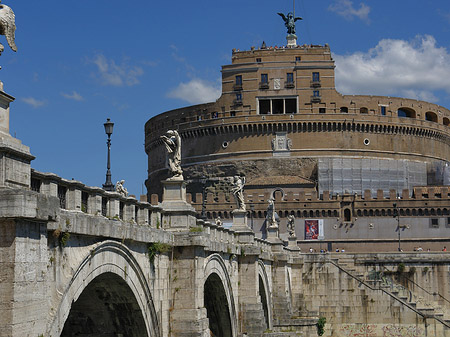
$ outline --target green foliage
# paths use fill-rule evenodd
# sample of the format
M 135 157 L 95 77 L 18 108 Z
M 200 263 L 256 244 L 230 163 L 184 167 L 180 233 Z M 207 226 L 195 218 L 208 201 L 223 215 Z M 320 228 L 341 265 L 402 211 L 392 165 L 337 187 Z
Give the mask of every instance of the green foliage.
M 405 264 L 401 263 L 399 263 L 397 267 L 397 273 L 403 273 L 405 270 Z
M 87 213 L 87 209 L 85 205 L 83 203 L 81 206 L 81 211 L 85 213 Z
M 318 336 L 322 336 L 323 335 L 325 331 L 324 329 L 326 322 L 326 318 L 324 317 L 320 317 L 316 325 L 317 325 L 317 330 Z
M 199 226 L 195 227 L 191 227 L 189 230 L 189 232 L 195 233 L 197 232 L 201 232 L 203 231 L 203 227 L 202 226 Z
M 423 270 L 424 275 L 425 274 L 429 271 L 429 267 L 424 267 Z
M 159 218 L 157 219 L 156 228 L 159 229 L 160 227 L 160 222 Z
M 62 233 L 59 237 L 59 241 L 61 246 L 62 247 L 64 248 L 67 244 L 70 238 L 70 233 L 66 231 L 67 232 Z
M 158 254 L 164 253 L 169 251 L 172 247 L 172 246 L 166 243 L 156 242 L 152 243 L 151 242 L 148 246 L 148 253 L 150 262 L 153 263 L 156 256 Z
M 409 274 L 413 275 L 414 274 L 416 273 L 416 268 L 413 266 L 409 268 Z

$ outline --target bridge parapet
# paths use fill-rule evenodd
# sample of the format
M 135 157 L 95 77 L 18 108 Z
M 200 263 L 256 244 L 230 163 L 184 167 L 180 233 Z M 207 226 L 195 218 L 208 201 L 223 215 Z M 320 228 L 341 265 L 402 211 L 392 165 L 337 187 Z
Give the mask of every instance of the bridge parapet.
M 125 197 L 118 193 L 114 192 L 108 192 L 98 187 L 92 187 L 84 185 L 81 181 L 64 179 L 52 173 L 44 173 L 32 169 L 31 180 L 31 189 L 36 192 L 59 198 L 59 205 L 61 209 L 72 211 L 78 211 L 92 215 L 100 215 L 108 218 L 141 225 L 149 225 L 152 227 L 159 227 L 161 223 L 161 207 L 149 203 L 144 201 L 139 201 L 133 197 Z

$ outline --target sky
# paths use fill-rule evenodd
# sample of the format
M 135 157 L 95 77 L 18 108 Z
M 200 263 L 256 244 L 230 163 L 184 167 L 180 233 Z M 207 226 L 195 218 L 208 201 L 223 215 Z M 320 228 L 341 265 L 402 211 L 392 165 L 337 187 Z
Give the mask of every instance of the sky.
M 144 124 L 150 118 L 165 111 L 217 99 L 221 90 L 221 66 L 231 63 L 231 49 L 249 50 L 251 46 L 260 46 L 264 40 L 268 46 L 285 45 L 286 27 L 277 12 L 293 12 L 294 0 L 230 0 L 150 1 L 82 0 L 71 2 L 58 0 L 32 1 L 3 0 L 2 4 L 10 6 L 16 15 L 16 54 L 9 48 L 3 35 L 0 40 L 6 49 L 0 57 L 0 76 L 5 92 L 16 98 L 10 108 L 10 133 L 28 146 L 35 157 L 31 167 L 42 172 L 52 172 L 66 179 L 75 179 L 89 186 L 100 186 L 105 182 L 106 166 L 106 137 L 103 125 L 108 117 L 115 123 L 111 149 L 111 169 L 113 182 L 124 179 L 129 193 L 139 196 L 146 193 L 144 184 L 147 174 L 147 156 L 144 149 Z M 450 0 L 295 0 L 295 14 L 303 18 L 296 26 L 299 44 L 329 44 L 336 63 L 336 89 L 343 94 L 364 94 L 398 96 L 425 100 L 450 108 Z

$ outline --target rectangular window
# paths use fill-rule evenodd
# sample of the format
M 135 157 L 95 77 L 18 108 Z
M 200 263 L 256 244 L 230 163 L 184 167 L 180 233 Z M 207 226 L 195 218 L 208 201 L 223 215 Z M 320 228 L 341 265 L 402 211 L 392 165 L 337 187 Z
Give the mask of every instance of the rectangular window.
M 242 94 L 240 93 L 236 93 L 236 101 L 242 101 Z
M 238 85 L 242 85 L 242 75 L 237 75 L 235 78 L 235 84 Z
M 268 74 L 261 74 L 261 83 L 265 84 L 268 83 Z
M 294 83 L 294 80 L 293 73 L 287 73 L 287 83 Z
M 385 106 L 381 106 L 381 115 L 384 115 L 382 116 L 386 115 L 386 107 Z
M 319 72 L 313 72 L 312 75 L 312 81 L 314 82 L 318 82 L 320 81 L 320 77 Z
M 230 111 L 230 117 L 235 117 L 236 115 L 236 111 Z
M 296 99 L 285 99 L 285 113 L 290 114 L 296 113 L 297 110 L 296 105 Z
M 296 63 L 297 62 L 301 61 L 301 57 L 300 56 L 296 56 L 295 59 Z
M 313 93 L 313 97 L 320 97 L 320 92 L 318 90 L 314 90 Z
M 259 100 L 259 114 L 270 114 L 270 100 Z
M 319 113 L 326 113 L 326 108 L 319 108 Z
M 272 114 L 283 114 L 283 106 L 284 100 L 282 99 L 273 99 L 272 102 L 272 107 L 273 109 Z
M 261 63 L 261 58 L 256 58 L 256 62 L 259 63 Z
M 429 219 L 431 220 L 431 227 L 434 228 L 439 228 L 439 222 L 438 220 L 440 219 L 436 218 Z

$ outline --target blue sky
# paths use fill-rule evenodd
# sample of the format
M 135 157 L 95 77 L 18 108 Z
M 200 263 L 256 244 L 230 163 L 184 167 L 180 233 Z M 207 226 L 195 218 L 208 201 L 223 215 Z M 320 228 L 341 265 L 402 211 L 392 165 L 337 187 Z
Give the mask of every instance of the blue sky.
M 106 164 L 106 138 L 102 124 L 109 118 L 116 124 L 112 138 L 112 181 L 125 179 L 125 185 L 132 194 L 141 195 L 147 172 L 147 157 L 144 150 L 144 124 L 151 117 L 164 111 L 215 99 L 220 91 L 220 66 L 230 62 L 232 48 L 246 50 L 265 41 L 267 45 L 284 45 L 286 30 L 277 12 L 287 13 L 292 10 L 293 0 L 161 1 L 127 1 L 105 0 L 68 2 L 59 0 L 23 1 L 3 0 L 15 13 L 17 54 L 10 50 L 4 37 L 0 38 L 6 49 L 0 59 L 0 78 L 4 83 L 6 92 L 16 98 L 11 107 L 11 134 L 30 147 L 35 158 L 31 167 L 44 172 L 53 172 L 67 179 L 76 179 L 90 186 L 100 186 L 105 182 Z M 398 96 L 428 100 L 450 109 L 450 2 L 446 0 L 328 0 L 296 0 L 296 14 L 305 20 L 297 22 L 298 44 L 329 44 L 336 62 L 337 89 L 344 94 L 366 94 Z

